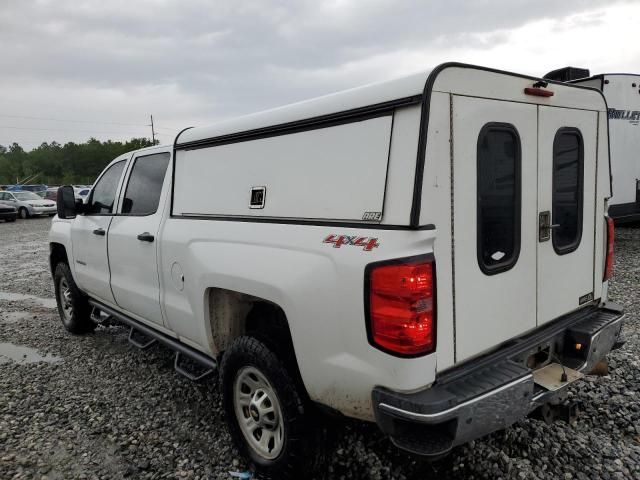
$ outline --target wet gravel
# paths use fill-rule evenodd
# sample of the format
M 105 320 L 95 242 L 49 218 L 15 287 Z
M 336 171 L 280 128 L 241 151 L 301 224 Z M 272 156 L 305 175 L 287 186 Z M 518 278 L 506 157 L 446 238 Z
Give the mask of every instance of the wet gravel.
M 171 352 L 158 346 L 142 352 L 128 346 L 126 331 L 118 327 L 99 328 L 93 335 L 71 336 L 64 331 L 52 306 L 53 290 L 47 263 L 49 219 L 35 219 L 0 225 L 0 479 L 65 479 L 158 478 L 229 479 L 229 471 L 245 471 L 247 466 L 232 445 L 226 429 L 215 382 L 194 384 L 174 373 Z M 328 460 L 316 477 L 343 479 L 605 479 L 640 479 L 640 228 L 617 228 L 616 271 L 610 294 L 612 300 L 624 305 L 629 315 L 624 330 L 626 346 L 610 355 L 610 374 L 604 377 L 589 377 L 570 392 L 582 409 L 578 422 L 570 425 L 559 421 L 551 426 L 534 419 L 526 419 L 507 430 L 456 449 L 448 458 L 430 465 L 395 449 L 373 426 L 352 422 L 339 423 L 330 446 Z M 2 356 L 3 343 L 25 348 L 22 358 Z

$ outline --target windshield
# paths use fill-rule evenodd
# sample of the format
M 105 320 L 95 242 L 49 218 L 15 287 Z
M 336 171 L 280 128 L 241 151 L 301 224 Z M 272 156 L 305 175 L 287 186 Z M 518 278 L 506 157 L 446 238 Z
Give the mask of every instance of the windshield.
M 23 192 L 15 192 L 13 193 L 15 197 L 19 200 L 23 201 L 32 200 L 41 200 L 42 198 L 38 195 L 32 192 L 25 191 Z

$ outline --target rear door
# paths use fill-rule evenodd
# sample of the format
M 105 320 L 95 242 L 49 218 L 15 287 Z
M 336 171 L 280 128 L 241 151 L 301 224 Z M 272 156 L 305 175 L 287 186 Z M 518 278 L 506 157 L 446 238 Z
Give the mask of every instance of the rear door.
M 169 183 L 166 179 L 170 153 L 147 153 L 133 158 L 123 198 L 118 214 L 112 221 L 108 234 L 109 250 L 109 263 L 111 271 L 111 287 L 117 304 L 125 311 L 143 319 L 160 325 L 164 323 L 161 311 L 157 257 L 157 236 L 162 216 L 162 199 L 166 198 Z
M 536 105 L 454 96 L 452 105 L 453 139 L 453 224 L 456 361 L 461 361 L 536 327 L 537 157 L 537 110 Z
M 591 301 L 594 297 L 594 253 L 595 190 L 598 112 L 539 106 L 538 174 L 538 207 L 539 211 L 538 256 L 538 324 L 542 325 Z

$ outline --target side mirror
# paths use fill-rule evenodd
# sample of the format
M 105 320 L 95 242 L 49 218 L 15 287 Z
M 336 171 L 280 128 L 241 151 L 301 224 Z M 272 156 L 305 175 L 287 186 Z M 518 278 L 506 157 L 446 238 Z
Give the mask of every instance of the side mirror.
M 87 204 L 84 202 L 87 200 L 80 198 L 75 198 L 75 201 L 76 215 L 80 214 L 84 214 L 87 210 Z
M 68 219 L 75 218 L 77 213 L 75 196 L 74 192 L 73 187 L 69 186 L 63 186 L 58 189 L 57 196 L 57 213 L 59 218 L 64 219 Z

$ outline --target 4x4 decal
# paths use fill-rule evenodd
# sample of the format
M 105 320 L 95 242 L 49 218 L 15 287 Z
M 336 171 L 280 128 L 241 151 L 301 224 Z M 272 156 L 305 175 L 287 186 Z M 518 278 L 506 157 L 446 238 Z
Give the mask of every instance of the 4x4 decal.
M 323 243 L 332 244 L 334 248 L 339 248 L 343 245 L 349 245 L 363 247 L 363 251 L 370 251 L 374 248 L 379 247 L 378 238 L 357 236 L 357 235 L 352 236 L 331 234 L 326 237 L 323 241 Z

